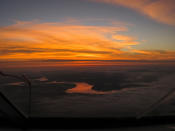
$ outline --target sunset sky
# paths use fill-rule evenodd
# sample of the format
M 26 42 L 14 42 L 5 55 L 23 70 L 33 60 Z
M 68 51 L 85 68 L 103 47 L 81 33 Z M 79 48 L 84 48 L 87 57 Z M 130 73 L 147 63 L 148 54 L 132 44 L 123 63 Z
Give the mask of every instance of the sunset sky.
M 175 0 L 0 0 L 0 14 L 1 18 L 0 23 L 0 61 L 21 61 L 28 60 L 32 61 L 37 60 L 175 60 Z

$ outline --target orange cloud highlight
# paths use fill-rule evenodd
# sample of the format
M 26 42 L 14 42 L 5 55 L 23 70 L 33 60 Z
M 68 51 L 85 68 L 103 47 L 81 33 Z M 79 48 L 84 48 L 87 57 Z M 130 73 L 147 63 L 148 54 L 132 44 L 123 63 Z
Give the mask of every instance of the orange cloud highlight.
M 122 32 L 127 31 L 127 28 L 122 26 L 92 26 L 71 24 L 55 23 L 50 23 L 28 22 L 20 22 L 19 20 L 16 24 L 0 28 L 0 60 L 11 60 L 15 61 L 20 60 L 48 60 L 52 59 L 59 60 L 171 60 L 175 60 L 175 52 L 171 51 L 148 51 L 136 50 L 131 47 L 134 45 L 140 44 L 135 37 L 118 34 Z
M 11 60 L 18 59 L 113 59 L 109 57 L 112 53 L 117 54 L 121 52 L 120 49 L 124 48 L 128 46 L 138 44 L 134 41 L 127 42 L 125 40 L 121 42 L 114 39 L 113 40 L 113 36 L 122 31 L 126 31 L 127 29 L 126 27 L 104 26 L 95 26 L 75 25 L 59 23 L 47 23 L 25 22 L 17 22 L 16 24 L 9 26 L 0 28 L 0 36 L 1 34 L 0 43 L 0 59 L 13 59 Z

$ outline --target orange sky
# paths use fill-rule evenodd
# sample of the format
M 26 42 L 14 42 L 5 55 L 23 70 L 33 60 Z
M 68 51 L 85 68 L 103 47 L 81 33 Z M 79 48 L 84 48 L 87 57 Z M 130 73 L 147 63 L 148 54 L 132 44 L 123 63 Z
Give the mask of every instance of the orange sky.
M 18 61 L 38 61 L 79 60 L 140 60 L 159 61 L 175 60 L 175 36 L 174 38 L 175 30 L 175 0 L 72 0 L 68 1 L 62 0 L 56 0 L 52 2 L 49 0 L 44 0 L 16 1 L 6 0 L 0 3 L 0 14 L 1 18 L 0 25 L 0 63 L 3 62 L 13 61 L 14 63 Z
M 127 32 L 128 28 L 124 25 L 120 26 L 119 25 L 103 26 L 91 26 L 79 24 L 65 24 L 64 22 L 60 23 L 42 23 L 38 21 L 18 21 L 14 24 L 9 26 L 5 26 L 0 28 L 0 42 L 4 44 L 0 44 L 0 60 L 36 60 L 46 60 L 50 59 L 65 60 L 175 60 L 175 52 L 166 50 L 162 51 L 158 50 L 142 50 L 134 49 L 134 45 L 142 44 L 133 36 L 125 35 L 121 35 L 122 32 Z

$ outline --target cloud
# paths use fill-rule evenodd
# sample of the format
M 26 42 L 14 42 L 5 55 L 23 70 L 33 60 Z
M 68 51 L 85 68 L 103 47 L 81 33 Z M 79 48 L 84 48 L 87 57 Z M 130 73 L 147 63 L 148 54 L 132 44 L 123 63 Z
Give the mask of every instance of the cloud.
M 113 38 L 117 40 L 126 41 L 133 41 L 134 40 L 133 37 L 120 35 L 114 35 Z
M 131 52 L 136 56 L 137 56 L 138 59 L 144 58 L 148 60 L 175 60 L 175 51 L 165 50 L 141 50 L 131 49 Z
M 52 59 L 57 60 L 170 60 L 175 59 L 175 52 L 171 51 L 163 51 L 151 50 L 153 51 L 145 50 L 136 50 L 131 46 L 140 44 L 135 37 L 126 35 L 122 35 L 122 32 L 127 32 L 127 27 L 123 26 L 116 25 L 102 26 L 93 26 L 71 23 L 43 23 L 38 22 L 34 21 L 28 22 L 19 21 L 14 24 L 9 26 L 1 27 L 0 30 L 0 60 L 48 60 Z
M 175 1 L 173 0 L 92 0 L 98 2 L 102 2 L 106 3 L 119 5 L 133 9 L 140 12 L 140 13 L 144 14 L 157 21 L 163 23 L 175 26 L 175 13 L 174 15 L 175 9 Z
M 0 43 L 1 59 L 52 59 L 108 59 L 112 53 L 117 54 L 121 52 L 120 50 L 129 46 L 138 44 L 134 39 L 129 41 L 127 40 L 117 41 L 116 36 L 119 32 L 127 31 L 127 28 L 123 26 L 92 26 L 71 24 L 57 23 L 50 23 L 30 22 L 26 22 L 18 21 L 16 24 L 0 28 L 0 36 L 1 34 Z M 120 35 L 120 37 L 126 37 L 128 36 Z

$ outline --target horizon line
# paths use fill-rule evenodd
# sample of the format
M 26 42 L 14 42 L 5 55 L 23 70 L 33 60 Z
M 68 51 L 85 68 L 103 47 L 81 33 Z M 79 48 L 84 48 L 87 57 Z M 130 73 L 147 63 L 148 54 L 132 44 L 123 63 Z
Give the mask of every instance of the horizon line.
M 39 60 L 32 60 L 28 59 L 30 60 L 0 60 L 0 62 L 4 62 L 2 63 L 7 62 L 64 62 L 79 61 L 100 61 L 105 62 L 103 61 L 108 62 L 175 62 L 175 60 L 70 60 L 72 59 L 68 60 L 54 59 Z

